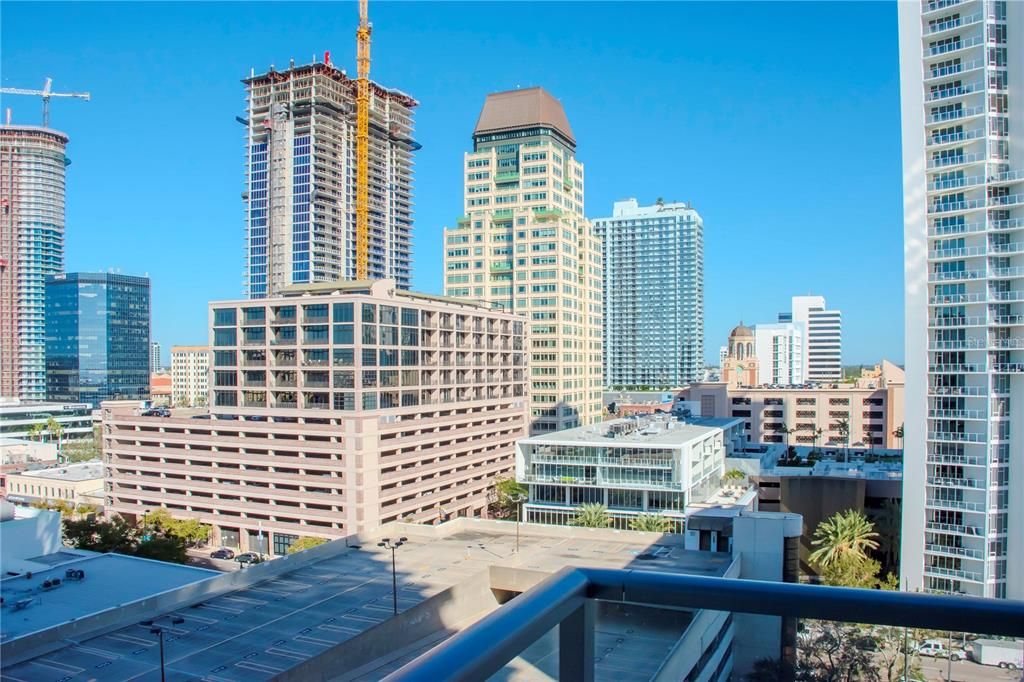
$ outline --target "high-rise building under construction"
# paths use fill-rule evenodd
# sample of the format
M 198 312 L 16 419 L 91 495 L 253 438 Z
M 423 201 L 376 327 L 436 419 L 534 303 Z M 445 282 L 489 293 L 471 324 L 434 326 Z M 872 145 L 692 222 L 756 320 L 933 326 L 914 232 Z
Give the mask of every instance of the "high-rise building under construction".
M 488 94 L 473 134 L 473 151 L 465 155 L 465 214 L 459 217 L 454 227 L 445 229 L 446 295 L 486 301 L 493 307 L 524 314 L 530 322 L 531 432 L 541 433 L 594 423 L 601 417 L 602 379 L 602 267 L 600 241 L 584 214 L 584 167 L 575 157 L 576 141 L 561 103 L 540 87 Z
M 244 82 L 247 92 L 246 223 L 246 293 L 251 298 L 274 296 L 287 285 L 356 278 L 355 202 L 356 188 L 356 81 L 326 61 L 250 75 Z M 412 137 L 414 110 L 418 103 L 411 96 L 373 83 L 371 89 L 369 169 L 369 239 L 368 274 L 371 279 L 394 279 L 400 289 L 409 289 L 411 279 L 413 154 L 420 146 Z
M 43 401 L 46 396 L 44 301 L 46 276 L 62 273 L 64 265 L 65 193 L 66 146 L 69 138 L 62 133 L 45 127 L 0 125 L 0 396 Z

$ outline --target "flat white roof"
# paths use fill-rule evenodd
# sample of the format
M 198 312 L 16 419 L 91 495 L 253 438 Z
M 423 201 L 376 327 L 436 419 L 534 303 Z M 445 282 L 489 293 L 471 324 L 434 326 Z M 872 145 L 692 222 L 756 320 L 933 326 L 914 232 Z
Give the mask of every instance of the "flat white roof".
M 614 446 L 622 444 L 678 447 L 695 440 L 700 440 L 717 431 L 723 431 L 730 426 L 742 423 L 741 418 L 703 418 L 680 421 L 670 417 L 665 417 L 658 419 L 645 416 L 638 418 L 627 418 L 611 420 L 592 425 L 568 429 L 549 434 L 533 436 L 520 442 L 531 444 L 569 444 Z M 609 435 L 614 429 L 636 427 L 631 432 L 616 434 L 613 438 Z
M 20 475 L 43 479 L 76 482 L 104 478 L 104 468 L 102 462 L 94 460 L 92 461 L 52 468 L 21 472 Z

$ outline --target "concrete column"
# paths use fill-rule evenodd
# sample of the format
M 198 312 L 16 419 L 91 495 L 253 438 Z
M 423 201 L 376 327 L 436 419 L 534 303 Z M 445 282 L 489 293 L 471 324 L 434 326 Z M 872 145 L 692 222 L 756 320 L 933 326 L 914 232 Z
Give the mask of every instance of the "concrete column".
M 561 621 L 559 625 L 559 682 L 594 682 L 595 676 L 595 660 L 594 662 L 596 606 L 594 600 L 586 599 L 578 609 Z

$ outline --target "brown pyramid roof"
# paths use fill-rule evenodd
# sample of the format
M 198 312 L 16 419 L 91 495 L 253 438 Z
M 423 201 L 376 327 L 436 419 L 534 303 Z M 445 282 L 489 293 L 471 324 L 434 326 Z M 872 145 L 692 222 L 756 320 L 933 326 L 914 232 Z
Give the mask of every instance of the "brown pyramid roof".
M 540 126 L 553 128 L 567 138 L 571 144 L 575 146 L 574 136 L 561 103 L 540 86 L 488 94 L 474 130 L 474 135 L 484 134 Z

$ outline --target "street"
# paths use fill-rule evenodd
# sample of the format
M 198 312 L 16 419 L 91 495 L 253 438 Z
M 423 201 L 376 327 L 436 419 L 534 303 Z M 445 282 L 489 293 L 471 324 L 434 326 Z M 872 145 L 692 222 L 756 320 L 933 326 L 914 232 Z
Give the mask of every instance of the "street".
M 192 548 L 187 550 L 190 565 L 225 572 L 239 570 L 239 564 L 233 560 L 212 559 L 209 555 L 215 548 Z
M 952 662 L 952 682 L 997 681 L 1003 682 L 1024 680 L 1024 676 L 1020 670 L 1014 671 L 1007 670 L 992 666 L 985 666 L 969 661 Z M 920 657 L 921 666 L 926 678 L 930 682 L 946 681 L 949 662 L 945 659 L 936 659 Z

